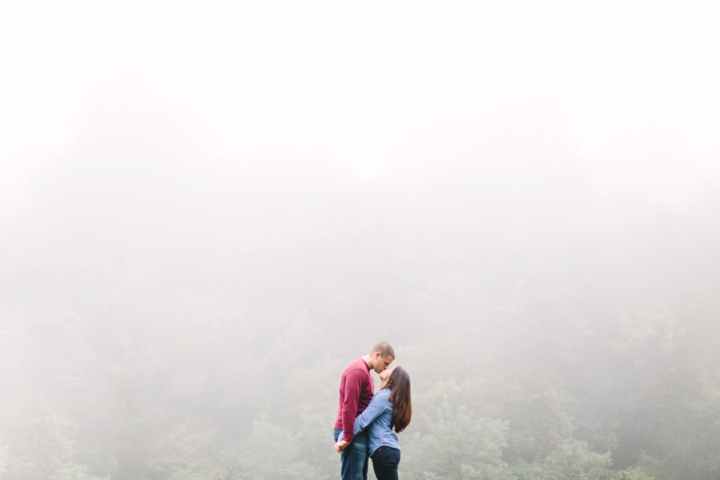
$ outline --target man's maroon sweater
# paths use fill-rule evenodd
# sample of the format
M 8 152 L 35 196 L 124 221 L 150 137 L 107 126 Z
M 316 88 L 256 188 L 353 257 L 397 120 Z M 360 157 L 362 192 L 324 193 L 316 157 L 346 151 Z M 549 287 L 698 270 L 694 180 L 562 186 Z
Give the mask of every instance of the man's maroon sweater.
M 370 372 L 370 368 L 362 357 L 354 361 L 346 367 L 342 374 L 339 391 L 339 408 L 337 417 L 334 428 L 343 430 L 343 439 L 349 442 L 353 440 L 354 419 L 364 411 L 372 399 L 374 394 L 374 380 Z

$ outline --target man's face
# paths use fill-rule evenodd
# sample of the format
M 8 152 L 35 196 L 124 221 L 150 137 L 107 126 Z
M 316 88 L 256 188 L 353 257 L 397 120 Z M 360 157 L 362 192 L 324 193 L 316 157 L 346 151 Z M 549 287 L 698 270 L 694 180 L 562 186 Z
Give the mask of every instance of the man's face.
M 395 359 L 390 355 L 383 358 L 379 352 L 376 352 L 376 356 L 374 364 L 374 369 L 378 374 L 387 369 L 393 361 Z

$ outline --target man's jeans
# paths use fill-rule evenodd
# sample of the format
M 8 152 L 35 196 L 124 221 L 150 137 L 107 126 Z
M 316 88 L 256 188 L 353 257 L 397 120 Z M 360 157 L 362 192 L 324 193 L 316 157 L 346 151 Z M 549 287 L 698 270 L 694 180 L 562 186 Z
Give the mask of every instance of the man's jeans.
M 348 446 L 341 454 L 341 480 L 367 480 L 368 466 L 368 438 L 367 429 L 354 437 L 352 442 Z M 334 429 L 334 438 L 336 442 L 343 430 L 340 429 Z

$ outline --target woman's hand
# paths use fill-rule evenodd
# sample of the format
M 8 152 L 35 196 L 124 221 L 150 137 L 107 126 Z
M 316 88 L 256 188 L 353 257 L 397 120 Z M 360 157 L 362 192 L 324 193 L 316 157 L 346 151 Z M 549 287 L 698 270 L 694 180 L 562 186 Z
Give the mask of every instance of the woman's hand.
M 335 445 L 335 450 L 339 453 L 340 453 L 350 445 L 350 442 L 347 442 L 341 439 Z

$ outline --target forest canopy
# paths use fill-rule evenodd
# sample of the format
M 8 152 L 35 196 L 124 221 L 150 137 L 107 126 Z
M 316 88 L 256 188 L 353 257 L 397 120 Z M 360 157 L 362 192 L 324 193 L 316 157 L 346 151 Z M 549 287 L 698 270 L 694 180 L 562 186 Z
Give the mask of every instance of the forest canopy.
M 362 181 L 339 165 L 306 158 L 265 160 L 205 159 L 149 134 L 123 135 L 123 124 L 101 127 L 79 137 L 76 148 L 35 179 L 27 202 L 12 210 L 2 228 L 0 308 L 0 478 L 172 480 L 336 478 L 340 467 L 331 437 L 341 370 L 379 340 L 390 340 L 413 383 L 414 419 L 400 438 L 403 450 L 401 477 L 423 479 L 545 479 L 710 480 L 720 475 L 720 323 L 720 195 L 707 195 L 686 208 L 650 202 L 630 190 L 603 191 L 583 163 L 541 139 L 520 145 L 484 136 L 488 146 L 467 157 L 443 159 L 440 169 L 418 157 L 388 176 Z

